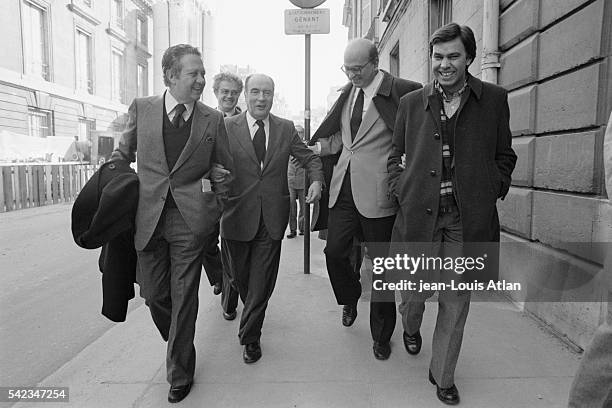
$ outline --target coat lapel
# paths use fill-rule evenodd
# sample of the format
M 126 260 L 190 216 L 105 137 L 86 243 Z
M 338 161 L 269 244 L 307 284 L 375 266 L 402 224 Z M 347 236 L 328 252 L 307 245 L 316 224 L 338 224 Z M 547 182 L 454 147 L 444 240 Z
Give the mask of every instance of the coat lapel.
M 204 110 L 203 106 L 200 102 L 196 102 L 194 108 L 190 135 L 171 173 L 175 172 L 191 155 L 202 141 L 206 130 L 210 122 L 206 119 L 209 113 Z
M 252 140 L 248 126 L 248 123 L 246 119 L 246 112 L 242 112 L 240 116 L 236 122 L 234 122 L 234 126 L 238 126 L 238 130 L 235 134 L 237 140 L 240 145 L 247 153 L 250 158 L 259 166 L 259 162 L 254 149 Z
M 374 104 L 375 103 L 371 103 L 365 113 L 357 133 L 353 142 L 353 145 L 363 138 L 374 124 L 379 117 L 380 116 Z
M 166 157 L 163 136 L 163 124 L 164 106 L 163 108 L 164 99 L 163 95 L 154 99 L 148 104 L 147 109 L 143 114 L 145 126 L 144 134 L 151 139 L 151 144 L 150 142 L 152 157 L 160 158 L 160 164 L 164 172 L 168 173 L 169 170 Z

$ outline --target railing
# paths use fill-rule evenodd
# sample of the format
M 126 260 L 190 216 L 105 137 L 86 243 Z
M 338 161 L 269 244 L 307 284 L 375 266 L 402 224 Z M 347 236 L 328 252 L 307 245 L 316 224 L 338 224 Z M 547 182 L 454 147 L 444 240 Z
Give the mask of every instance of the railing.
M 96 165 L 64 162 L 56 164 L 0 164 L 1 175 L 0 182 L 0 212 L 4 212 L 66 202 L 72 201 L 77 195 L 85 184 L 97 169 Z

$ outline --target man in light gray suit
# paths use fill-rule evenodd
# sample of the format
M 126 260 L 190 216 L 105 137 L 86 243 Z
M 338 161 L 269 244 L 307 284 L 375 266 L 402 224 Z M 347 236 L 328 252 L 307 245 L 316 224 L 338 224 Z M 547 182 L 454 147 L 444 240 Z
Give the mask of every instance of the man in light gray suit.
M 198 305 L 198 291 L 201 272 L 201 258 L 203 250 L 214 235 L 215 227 L 220 217 L 232 176 L 227 173 L 219 184 L 205 179 L 216 162 L 231 172 L 233 165 L 222 114 L 198 101 L 205 85 L 205 72 L 200 52 L 190 45 L 181 44 L 167 48 L 162 59 L 164 82 L 168 88 L 164 95 L 135 99 L 129 108 L 127 125 L 112 159 L 134 161 L 138 157 L 139 198 L 135 226 L 135 244 L 140 268 L 137 274 L 137 280 L 155 323 L 164 339 L 168 342 L 166 362 L 167 380 L 171 385 L 168 395 L 168 402 L 179 402 L 189 393 L 193 380 L 195 365 L 195 350 L 193 342 Z

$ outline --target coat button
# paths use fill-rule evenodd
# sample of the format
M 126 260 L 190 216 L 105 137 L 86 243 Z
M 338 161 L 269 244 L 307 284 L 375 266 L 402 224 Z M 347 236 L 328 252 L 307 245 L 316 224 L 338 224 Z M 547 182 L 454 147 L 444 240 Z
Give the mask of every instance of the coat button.
M 436 170 L 431 170 L 430 173 L 431 176 L 436 176 L 437 172 Z
M 439 140 L 440 138 L 440 137 L 439 133 L 434 133 L 434 139 Z
M 114 170 L 116 167 L 114 163 L 112 163 L 108 165 L 109 169 Z
M 431 208 L 427 208 L 426 211 L 427 214 L 430 215 L 434 212 L 432 210 Z
M 165 201 L 165 197 L 161 196 L 163 197 L 160 197 L 161 202 L 162 201 Z

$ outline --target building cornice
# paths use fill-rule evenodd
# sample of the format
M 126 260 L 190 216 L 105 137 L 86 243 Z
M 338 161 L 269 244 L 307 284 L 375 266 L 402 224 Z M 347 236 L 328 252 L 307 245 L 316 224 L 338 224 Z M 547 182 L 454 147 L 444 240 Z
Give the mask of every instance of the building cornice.
M 73 1 L 65 6 L 71 11 L 71 12 L 84 19 L 93 25 L 100 25 L 101 21 L 88 12 L 85 8 L 81 7 L 75 0 L 71 0 Z

